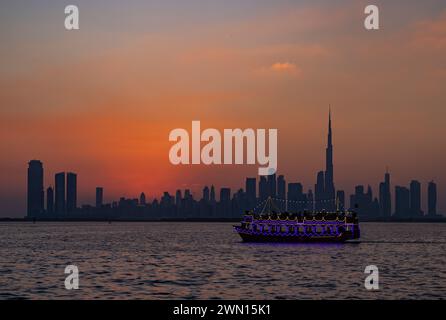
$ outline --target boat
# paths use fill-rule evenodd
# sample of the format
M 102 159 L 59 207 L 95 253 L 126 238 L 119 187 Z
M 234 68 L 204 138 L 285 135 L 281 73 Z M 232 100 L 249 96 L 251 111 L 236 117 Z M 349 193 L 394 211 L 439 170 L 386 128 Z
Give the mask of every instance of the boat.
M 274 206 L 272 198 L 268 198 L 264 207 L 261 213 L 256 215 L 254 211 L 249 211 L 244 215 L 240 225 L 234 226 L 234 231 L 238 233 L 244 242 L 279 242 L 284 243 L 317 242 L 332 242 L 341 243 L 346 241 L 360 238 L 360 231 L 358 218 L 356 213 L 352 211 L 342 211 L 328 212 L 324 211 L 316 212 L 301 212 L 297 213 L 281 212 L 278 210 L 271 210 Z M 264 212 L 267 207 L 270 209 L 268 212 Z

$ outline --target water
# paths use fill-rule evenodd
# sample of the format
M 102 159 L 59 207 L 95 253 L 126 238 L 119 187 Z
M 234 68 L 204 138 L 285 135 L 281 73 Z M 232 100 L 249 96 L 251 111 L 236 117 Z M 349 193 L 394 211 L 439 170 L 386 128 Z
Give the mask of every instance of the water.
M 0 228 L 0 299 L 207 299 L 435 299 L 446 298 L 446 224 L 362 223 L 362 238 L 360 244 L 242 244 L 237 235 L 232 232 L 231 224 L 221 223 L 1 223 Z M 80 271 L 80 291 L 67 291 L 64 286 L 64 268 L 70 264 L 77 265 Z M 372 292 L 364 289 L 365 267 L 372 264 L 378 265 L 380 273 L 380 290 Z

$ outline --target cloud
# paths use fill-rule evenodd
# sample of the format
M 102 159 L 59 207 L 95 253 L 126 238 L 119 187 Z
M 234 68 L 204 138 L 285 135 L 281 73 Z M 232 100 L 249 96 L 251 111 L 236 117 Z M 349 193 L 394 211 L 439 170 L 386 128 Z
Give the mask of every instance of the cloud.
M 429 49 L 440 50 L 442 51 L 446 49 L 446 12 L 443 12 L 437 19 L 429 20 L 422 21 L 417 24 L 415 33 L 413 43 L 416 47 L 425 50 Z
M 270 70 L 274 72 L 286 73 L 299 74 L 300 72 L 300 70 L 296 64 L 288 62 L 276 62 L 270 66 Z

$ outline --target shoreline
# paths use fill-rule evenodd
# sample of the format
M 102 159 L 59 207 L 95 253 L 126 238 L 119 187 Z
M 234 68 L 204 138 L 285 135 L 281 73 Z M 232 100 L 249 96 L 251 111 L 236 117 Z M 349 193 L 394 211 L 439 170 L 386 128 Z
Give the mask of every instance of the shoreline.
M 55 218 L 41 219 L 19 218 L 0 218 L 0 222 L 31 222 L 35 223 L 40 222 L 105 222 L 109 223 L 114 222 L 139 222 L 137 223 L 146 222 L 175 222 L 192 223 L 207 222 L 220 223 L 224 222 L 229 223 L 238 223 L 242 220 L 238 218 L 189 218 L 181 219 L 177 218 L 153 219 L 123 219 L 115 218 L 111 219 L 99 218 L 63 218 L 59 219 Z M 399 218 L 377 219 L 360 219 L 360 223 L 367 222 L 396 223 L 446 223 L 446 217 L 434 217 L 432 218 L 411 218 L 403 219 Z

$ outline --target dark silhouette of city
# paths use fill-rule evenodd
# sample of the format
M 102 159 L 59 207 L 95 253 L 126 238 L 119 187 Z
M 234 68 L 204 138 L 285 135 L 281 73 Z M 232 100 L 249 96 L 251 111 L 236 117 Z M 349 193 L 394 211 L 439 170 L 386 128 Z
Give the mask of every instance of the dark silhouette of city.
M 177 190 L 174 196 L 165 191 L 161 198 L 148 203 L 143 192 L 139 198 L 132 199 L 122 198 L 111 203 L 104 203 L 104 188 L 97 186 L 95 206 L 87 205 L 77 207 L 77 174 L 60 172 L 56 174 L 54 188 L 48 187 L 46 191 L 46 209 L 44 203 L 43 163 L 38 160 L 29 161 L 28 176 L 27 219 L 62 219 L 137 220 L 180 219 L 239 219 L 246 210 L 255 210 L 270 197 L 274 199 L 281 211 L 298 212 L 312 212 L 344 210 L 354 210 L 361 219 L 375 219 L 390 220 L 391 218 L 400 219 L 441 218 L 437 213 L 437 188 L 434 182 L 429 183 L 427 188 L 428 206 L 426 215 L 421 208 L 421 183 L 415 180 L 411 181 L 410 186 L 394 186 L 394 211 L 392 215 L 391 179 L 388 170 L 384 176 L 384 181 L 379 184 L 379 196 L 374 197 L 371 186 L 365 187 L 361 185 L 356 186 L 354 194 L 351 194 L 347 205 L 344 190 L 336 190 L 334 180 L 333 152 L 331 110 L 329 113 L 325 171 L 318 172 L 313 192 L 310 188 L 306 193 L 301 183 L 293 182 L 287 184 L 284 175 L 260 176 L 257 184 L 257 178 L 246 178 L 245 189 L 240 189 L 233 193 L 230 188 L 220 187 L 218 200 L 215 186 L 204 186 L 201 199 L 194 199 L 190 190 Z

